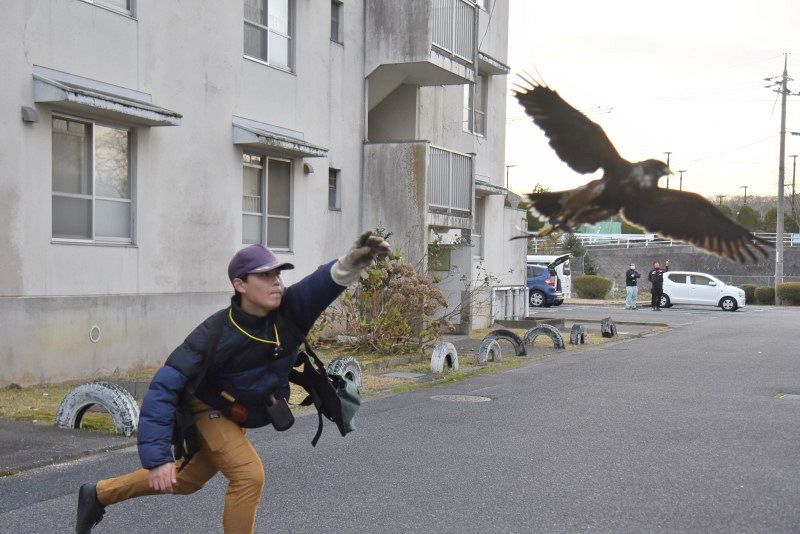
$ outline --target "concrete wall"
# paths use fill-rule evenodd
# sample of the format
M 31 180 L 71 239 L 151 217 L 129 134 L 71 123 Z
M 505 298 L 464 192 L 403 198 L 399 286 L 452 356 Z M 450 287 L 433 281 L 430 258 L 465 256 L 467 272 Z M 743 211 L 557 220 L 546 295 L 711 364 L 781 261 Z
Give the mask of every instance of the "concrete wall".
M 505 1 L 490 1 L 489 10 L 478 9 L 478 31 L 480 47 L 480 51 L 495 59 L 507 64 L 508 50 L 508 35 L 507 31 L 509 18 L 509 2 Z
M 369 114 L 369 123 L 368 128 L 370 142 L 399 141 L 405 141 L 417 139 L 417 96 L 419 88 L 413 85 L 401 84 L 378 104 Z
M 427 209 L 425 188 L 426 183 L 428 147 L 424 142 L 407 142 L 405 143 L 367 143 L 364 147 L 364 228 L 383 228 L 393 233 L 391 240 L 394 247 L 404 250 L 406 262 L 414 263 L 421 262 L 427 252 L 425 213 Z
M 366 0 L 367 27 L 371 29 L 367 35 L 366 64 L 366 74 L 368 75 L 380 65 L 425 61 L 429 58 L 431 40 L 429 24 L 432 7 L 431 0 L 405 0 L 401 2 L 394 0 Z
M 27 384 L 104 376 L 142 366 L 160 364 L 204 318 L 229 304 L 230 292 L 220 293 L 184 293 L 153 295 L 128 295 L 111 298 L 102 296 L 69 296 L 61 297 L 0 299 L 0 315 L 3 319 L 0 341 L 0 387 L 12 383 Z

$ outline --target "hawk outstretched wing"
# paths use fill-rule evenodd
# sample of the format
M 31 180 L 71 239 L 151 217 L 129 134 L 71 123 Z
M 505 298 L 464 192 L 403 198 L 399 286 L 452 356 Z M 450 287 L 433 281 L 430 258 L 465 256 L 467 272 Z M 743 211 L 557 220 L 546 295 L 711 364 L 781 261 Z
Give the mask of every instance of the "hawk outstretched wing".
M 642 193 L 636 202 L 627 202 L 620 212 L 629 223 L 641 227 L 647 231 L 689 243 L 718 256 L 744 263 L 749 259 L 755 262 L 759 260 L 756 254 L 767 256 L 766 246 L 771 246 L 766 241 L 752 235 L 750 231 L 731 220 L 721 212 L 710 202 L 698 194 L 667 189 L 656 188 Z
M 626 162 L 621 157 L 600 126 L 587 118 L 584 114 L 572 107 L 553 90 L 520 76 L 529 87 L 518 86 L 514 88 L 514 95 L 537 126 L 541 128 L 549 139 L 549 143 L 561 160 L 574 170 L 582 174 L 592 173 L 601 168 L 606 169 Z

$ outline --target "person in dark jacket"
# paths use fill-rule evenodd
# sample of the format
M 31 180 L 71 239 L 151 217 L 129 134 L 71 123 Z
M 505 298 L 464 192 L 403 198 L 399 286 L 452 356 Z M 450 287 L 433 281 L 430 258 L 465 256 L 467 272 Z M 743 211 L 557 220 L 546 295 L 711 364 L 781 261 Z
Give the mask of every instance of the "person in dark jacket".
M 654 311 L 660 311 L 661 309 L 660 305 L 662 292 L 663 292 L 663 274 L 669 270 L 669 261 L 667 258 L 664 268 L 662 269 L 659 262 L 655 261 L 651 270 L 648 275 L 648 279 L 651 283 L 651 306 Z
M 142 404 L 138 429 L 138 450 L 143 469 L 92 484 L 85 484 L 79 489 L 76 532 L 87 533 L 102 519 L 107 506 L 132 498 L 161 493 L 189 494 L 198 490 L 219 471 L 229 480 L 223 515 L 223 527 L 226 534 L 252 533 L 264 482 L 264 472 L 261 460 L 246 435 L 246 430 L 271 424 L 266 405 L 285 401 L 289 395 L 288 377 L 304 335 L 309 331 L 318 317 L 373 260 L 388 255 L 391 247 L 382 237 L 366 232 L 348 253 L 285 289 L 280 276 L 282 270 L 295 268 L 292 264 L 281 261 L 264 245 L 251 245 L 236 253 L 229 264 L 228 274 L 235 291 L 230 307 L 214 314 L 193 330 L 156 373 Z M 188 461 L 175 462 L 172 447 L 173 427 L 179 403 L 192 411 L 201 449 Z M 192 395 L 184 395 L 185 389 L 200 372 L 211 330 L 219 316 L 223 320 L 212 362 Z
M 629 309 L 633 310 L 636 309 L 636 300 L 638 292 L 638 280 L 641 276 L 635 268 L 635 264 L 631 262 L 629 269 L 625 272 L 626 288 L 626 302 L 625 309 Z

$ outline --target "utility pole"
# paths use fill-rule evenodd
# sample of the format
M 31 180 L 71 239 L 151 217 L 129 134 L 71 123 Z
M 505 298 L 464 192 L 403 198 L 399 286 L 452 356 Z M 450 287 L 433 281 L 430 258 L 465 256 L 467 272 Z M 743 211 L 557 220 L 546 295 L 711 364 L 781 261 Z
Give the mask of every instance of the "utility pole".
M 718 194 L 716 196 L 718 200 L 718 205 L 722 206 L 722 200 L 725 196 L 726 195 Z
M 666 165 L 667 163 L 667 167 L 669 167 L 670 158 L 670 154 L 673 152 L 668 151 L 663 153 L 666 154 L 667 158 Z M 667 174 L 666 179 L 666 188 L 669 189 L 669 174 Z
M 678 170 L 679 175 L 679 191 L 682 191 L 682 182 L 683 174 L 687 171 L 685 170 Z
M 743 204 L 746 205 L 747 203 L 747 190 L 748 186 L 747 185 L 741 186 L 739 187 L 744 189 L 744 199 Z
M 784 244 L 783 245 L 784 224 L 783 215 L 784 211 L 785 163 L 786 111 L 786 105 L 787 95 L 791 94 L 787 86 L 789 81 L 787 65 L 788 61 L 788 52 L 784 56 L 784 68 L 782 76 L 765 79 L 773 82 L 768 88 L 781 95 L 781 115 L 780 136 L 777 209 L 775 259 L 775 288 L 783 282 Z M 776 290 L 775 303 L 779 304 L 779 298 Z
M 796 162 L 798 155 L 790 155 L 789 157 L 793 158 L 793 169 L 792 176 L 791 195 L 791 199 L 792 215 L 794 220 L 796 224 L 800 224 L 800 221 L 798 221 L 798 215 L 795 198 L 795 188 L 796 166 Z

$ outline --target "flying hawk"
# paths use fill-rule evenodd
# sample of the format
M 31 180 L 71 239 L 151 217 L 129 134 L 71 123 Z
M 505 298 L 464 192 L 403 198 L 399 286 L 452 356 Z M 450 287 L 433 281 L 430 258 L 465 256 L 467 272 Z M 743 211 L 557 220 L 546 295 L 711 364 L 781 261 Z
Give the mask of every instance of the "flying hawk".
M 658 179 L 672 173 L 665 163 L 652 159 L 633 163 L 621 157 L 600 126 L 571 106 L 553 90 L 520 75 L 522 83 L 513 88 L 514 95 L 537 126 L 542 129 L 559 158 L 578 173 L 587 174 L 603 168 L 603 176 L 573 190 L 554 192 L 536 192 L 527 194 L 533 208 L 550 221 L 550 227 L 536 235 L 546 235 L 556 229 L 570 231 L 585 223 L 595 223 L 619 214 L 628 222 L 647 231 L 692 244 L 710 253 L 743 263 L 748 260 L 759 261 L 757 255 L 767 256 L 766 246 L 770 245 L 730 219 L 699 194 L 659 188 Z

